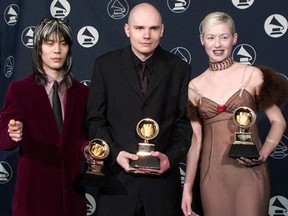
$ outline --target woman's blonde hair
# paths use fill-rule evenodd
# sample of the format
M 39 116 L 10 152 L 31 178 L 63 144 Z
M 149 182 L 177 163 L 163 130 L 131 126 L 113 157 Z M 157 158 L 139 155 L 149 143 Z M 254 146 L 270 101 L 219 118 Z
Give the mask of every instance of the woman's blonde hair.
M 212 26 L 222 23 L 227 23 L 231 32 L 232 35 L 237 32 L 236 31 L 234 21 L 231 16 L 224 12 L 213 12 L 209 14 L 201 21 L 199 28 L 200 34 L 201 35 L 203 35 L 205 33 L 206 29 Z

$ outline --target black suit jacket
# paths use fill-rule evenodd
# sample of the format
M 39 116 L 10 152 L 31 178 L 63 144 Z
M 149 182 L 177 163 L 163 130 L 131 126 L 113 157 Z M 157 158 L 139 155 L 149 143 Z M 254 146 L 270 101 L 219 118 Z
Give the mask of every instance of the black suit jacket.
M 131 47 L 111 52 L 100 57 L 96 61 L 90 89 L 90 94 L 88 100 L 88 117 L 87 122 L 90 139 L 95 138 L 101 138 L 108 142 L 111 149 L 111 153 L 104 163 L 108 169 L 107 176 L 113 176 L 110 180 L 109 193 L 129 193 L 126 186 L 128 182 L 134 181 L 135 185 L 134 191 L 145 181 L 146 192 L 153 188 L 157 188 L 160 182 L 172 180 L 175 184 L 178 192 L 180 185 L 179 162 L 184 159 L 190 146 L 192 133 L 190 124 L 186 118 L 185 111 L 185 106 L 187 99 L 188 87 L 188 83 L 190 79 L 190 65 L 186 63 L 176 56 L 158 47 L 153 55 L 155 55 L 155 62 L 146 96 L 143 97 L 133 62 Z M 154 119 L 159 125 L 160 130 L 158 136 L 150 141 L 156 144 L 155 150 L 163 153 L 167 155 L 171 164 L 170 170 L 160 177 L 150 176 L 139 177 L 132 174 L 127 174 L 115 161 L 118 153 L 122 150 L 132 153 L 136 153 L 138 149 L 138 143 L 144 141 L 137 135 L 136 128 L 137 123 L 142 119 L 148 117 Z M 131 200 L 137 200 L 137 198 L 130 196 Z M 162 194 L 161 190 L 156 192 Z

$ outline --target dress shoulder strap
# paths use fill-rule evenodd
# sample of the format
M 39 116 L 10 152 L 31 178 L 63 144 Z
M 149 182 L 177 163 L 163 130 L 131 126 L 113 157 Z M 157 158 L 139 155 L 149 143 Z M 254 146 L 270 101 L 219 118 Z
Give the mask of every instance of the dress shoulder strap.
M 239 95 L 241 98 L 244 89 L 246 88 L 250 81 L 253 74 L 255 70 L 254 68 L 253 70 L 249 72 L 249 70 L 246 70 L 251 66 L 247 65 L 246 65 L 243 71 L 242 78 L 240 85 L 239 91 L 240 89 Z
M 192 83 L 189 85 L 189 90 L 193 91 L 198 97 L 198 100 L 200 104 L 201 104 L 203 96 L 202 92 Z

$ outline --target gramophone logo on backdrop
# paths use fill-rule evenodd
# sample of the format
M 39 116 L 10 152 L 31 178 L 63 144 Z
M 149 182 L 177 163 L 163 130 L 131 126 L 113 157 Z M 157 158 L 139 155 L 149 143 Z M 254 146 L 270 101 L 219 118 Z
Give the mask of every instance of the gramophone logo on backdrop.
M 87 216 L 93 215 L 94 211 L 95 213 L 96 207 L 96 202 L 93 196 L 87 193 L 85 195 L 87 203 Z
M 180 172 L 181 184 L 182 188 L 184 186 L 184 182 L 186 173 L 186 164 L 182 162 L 180 162 L 179 165 Z
M 256 58 L 256 53 L 255 49 L 251 46 L 247 44 L 241 44 L 234 48 L 232 55 L 234 60 L 239 62 L 243 64 L 251 65 L 255 62 Z
M 285 158 L 288 154 L 288 137 L 284 135 L 283 134 L 282 138 L 277 146 L 271 154 L 271 158 L 272 157 L 275 159 L 281 159 Z
M 250 7 L 254 2 L 254 0 L 232 0 L 232 2 L 236 8 L 241 9 L 246 9 Z
M 64 0 L 53 0 L 50 6 L 50 12 L 53 17 L 60 19 L 62 19 L 68 16 L 70 12 L 70 5 L 68 1 Z
M 126 0 L 112 0 L 108 3 L 107 8 L 107 12 L 110 17 L 114 19 L 121 19 L 125 17 L 128 14 L 129 10 L 129 5 Z
M 15 63 L 14 58 L 13 56 L 9 56 L 5 61 L 4 68 L 4 74 L 6 78 L 12 77 L 11 76 L 13 73 L 15 67 Z
M 189 64 L 191 63 L 191 55 L 189 51 L 186 48 L 182 47 L 177 47 L 173 49 L 169 52 L 174 54 L 176 55 L 181 58 L 181 59 Z
M 286 33 L 287 29 L 287 21 L 285 17 L 281 15 L 277 14 L 272 14 L 274 15 L 269 16 L 266 20 L 264 24 L 264 27 L 266 34 L 273 38 L 277 38 L 282 36 Z
M 11 166 L 6 162 L 4 161 L 0 161 L 0 184 L 4 184 L 9 182 L 12 177 L 13 173 Z
M 187 10 L 190 4 L 190 0 L 167 0 L 167 5 L 170 10 L 175 13 L 181 13 Z
M 6 24 L 9 24 L 7 25 L 12 26 L 16 24 L 18 20 L 19 16 L 20 10 L 18 6 L 19 5 L 13 4 L 10 5 L 5 9 L 4 13 L 4 17 Z
M 86 86 L 90 87 L 91 80 L 83 80 L 79 83 L 81 83 Z
M 288 199 L 283 196 L 275 196 L 270 199 L 269 210 L 269 216 L 288 216 Z
M 35 26 L 30 26 L 26 28 L 25 28 L 22 33 L 21 36 L 21 40 L 24 46 L 26 46 L 28 48 L 33 48 L 33 40 L 35 28 Z
M 91 26 L 85 26 L 81 28 L 78 33 L 77 36 L 78 43 L 83 47 L 85 48 L 89 48 L 93 46 L 97 43 L 99 38 L 99 35 L 98 30 Z

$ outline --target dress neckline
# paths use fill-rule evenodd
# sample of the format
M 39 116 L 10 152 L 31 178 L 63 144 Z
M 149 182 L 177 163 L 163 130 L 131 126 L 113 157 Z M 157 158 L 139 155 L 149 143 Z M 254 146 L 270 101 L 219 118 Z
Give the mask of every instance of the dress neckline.
M 242 89 L 240 89 L 233 93 L 225 102 L 225 103 L 220 104 L 212 99 L 209 98 L 204 96 L 205 95 L 201 95 L 201 99 L 205 99 L 212 102 L 213 103 L 217 106 L 220 106 L 227 105 L 231 99 L 235 97 L 235 94 L 236 96 L 239 92 L 239 95 L 243 93 L 241 92 L 245 92 L 249 94 L 251 98 L 253 98 L 254 101 L 254 98 L 250 92 L 244 88 Z

